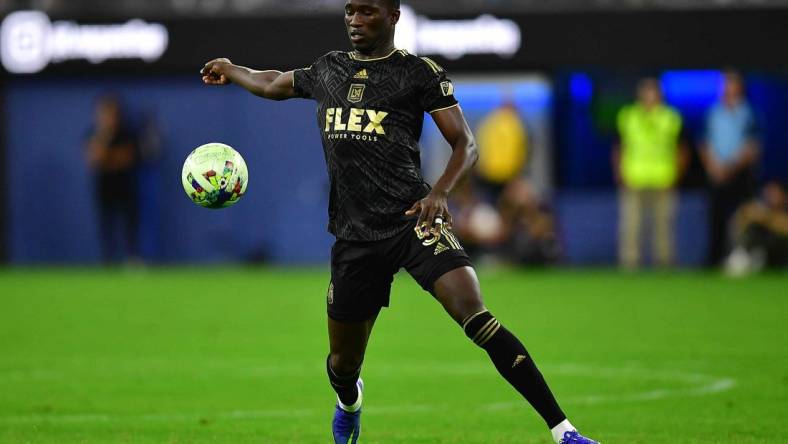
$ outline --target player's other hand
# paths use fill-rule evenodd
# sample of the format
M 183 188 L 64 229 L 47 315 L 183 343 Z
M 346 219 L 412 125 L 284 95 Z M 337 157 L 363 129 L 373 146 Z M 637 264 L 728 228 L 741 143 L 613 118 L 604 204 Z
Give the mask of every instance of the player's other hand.
M 447 195 L 433 190 L 424 198 L 416 202 L 405 214 L 408 216 L 418 215 L 417 225 L 423 234 L 434 233 L 439 230 L 441 225 L 451 228 L 452 218 L 448 208 Z
M 205 64 L 205 65 L 200 71 L 201 76 L 204 83 L 210 85 L 225 85 L 230 83 L 226 73 L 227 68 L 232 65 L 231 61 L 226 58 L 218 58 L 212 60 Z

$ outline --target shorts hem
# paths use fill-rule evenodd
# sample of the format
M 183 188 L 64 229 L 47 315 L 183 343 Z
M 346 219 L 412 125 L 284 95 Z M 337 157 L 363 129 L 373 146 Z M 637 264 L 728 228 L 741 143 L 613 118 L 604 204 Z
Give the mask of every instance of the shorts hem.
M 473 267 L 472 263 L 468 257 L 464 256 L 460 257 L 456 257 L 441 263 L 438 265 L 430 272 L 422 285 L 423 289 L 434 295 L 434 285 L 437 280 L 445 274 L 452 270 L 466 266 Z
M 329 309 L 327 312 L 328 317 L 333 320 L 339 322 L 358 322 L 365 321 L 379 314 L 382 308 L 382 307 L 371 312 L 361 313 L 345 313 L 333 311 Z

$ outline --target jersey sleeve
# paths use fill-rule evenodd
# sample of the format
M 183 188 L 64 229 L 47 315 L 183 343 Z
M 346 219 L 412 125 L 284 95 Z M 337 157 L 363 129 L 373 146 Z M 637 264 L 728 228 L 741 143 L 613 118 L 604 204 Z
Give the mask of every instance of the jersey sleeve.
M 422 57 L 423 65 L 419 79 L 419 84 L 417 88 L 419 104 L 424 111 L 430 113 L 449 108 L 459 104 L 454 96 L 454 87 L 443 68 L 429 58 Z
M 298 97 L 308 99 L 315 99 L 315 93 L 318 83 L 317 63 L 316 63 L 306 68 L 298 69 L 293 70 L 293 88 L 297 96 Z

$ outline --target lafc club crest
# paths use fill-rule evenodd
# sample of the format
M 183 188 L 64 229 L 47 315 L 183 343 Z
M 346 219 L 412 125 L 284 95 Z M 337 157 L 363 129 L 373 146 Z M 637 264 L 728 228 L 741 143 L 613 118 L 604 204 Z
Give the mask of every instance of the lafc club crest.
M 453 84 L 449 81 L 442 81 L 440 85 L 443 96 L 449 96 L 453 94 L 454 93 L 454 89 Z
M 363 97 L 363 95 L 365 88 L 365 84 L 351 84 L 348 94 L 347 100 L 352 103 L 357 103 L 361 101 Z

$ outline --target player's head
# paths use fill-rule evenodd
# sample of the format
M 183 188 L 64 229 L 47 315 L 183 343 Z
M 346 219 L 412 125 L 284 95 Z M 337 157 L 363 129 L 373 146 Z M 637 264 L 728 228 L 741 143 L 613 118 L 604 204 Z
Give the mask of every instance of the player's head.
M 658 78 L 653 77 L 642 78 L 638 83 L 637 92 L 639 102 L 648 107 L 654 106 L 662 102 L 662 94 L 660 84 Z
M 786 188 L 784 184 L 776 180 L 771 180 L 764 187 L 763 194 L 765 203 L 770 209 L 778 211 L 784 211 L 788 206 L 788 194 L 786 194 Z
M 723 72 L 723 99 L 726 103 L 735 104 L 742 100 L 745 94 L 745 86 L 743 77 L 739 72 L 731 70 Z
M 400 0 L 347 0 L 345 6 L 345 22 L 349 38 L 354 49 L 362 53 L 369 53 L 378 48 L 390 46 L 393 44 L 395 28 L 400 16 Z
M 114 129 L 119 126 L 122 118 L 122 111 L 119 97 L 113 93 L 105 93 L 97 98 L 95 104 L 95 119 L 98 126 L 102 128 L 109 128 Z

